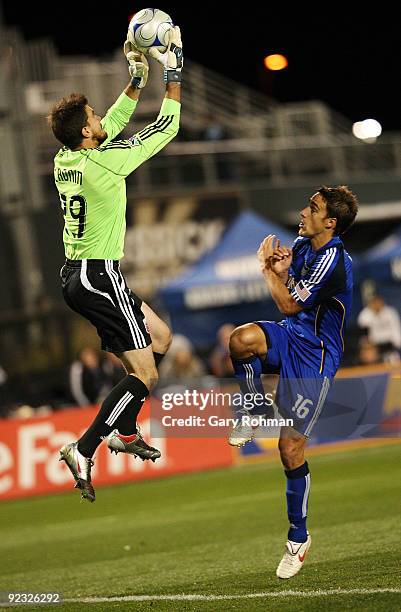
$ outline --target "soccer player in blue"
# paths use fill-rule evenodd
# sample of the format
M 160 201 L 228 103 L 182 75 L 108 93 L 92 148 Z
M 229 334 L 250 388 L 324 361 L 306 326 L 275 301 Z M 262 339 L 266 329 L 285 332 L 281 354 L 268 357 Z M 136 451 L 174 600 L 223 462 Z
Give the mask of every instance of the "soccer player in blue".
M 352 261 L 340 238 L 354 222 L 358 209 L 357 198 L 347 186 L 320 187 L 300 213 L 299 234 L 291 249 L 281 245 L 272 234 L 261 243 L 258 254 L 263 274 L 272 297 L 280 311 L 286 317 L 282 322 L 258 321 L 237 327 L 230 337 L 230 351 L 237 379 L 243 392 L 264 394 L 261 373 L 275 373 L 280 375 L 275 401 L 283 418 L 293 419 L 293 427 L 280 428 L 279 450 L 287 481 L 287 512 L 290 525 L 285 553 L 278 566 L 276 574 L 280 578 L 291 578 L 301 569 L 312 540 L 306 526 L 310 479 L 309 468 L 304 456 L 307 440 L 321 413 L 330 385 L 340 364 L 344 347 L 344 331 L 351 307 L 353 285 Z M 254 432 L 242 408 L 242 421 L 230 434 L 229 443 L 234 446 L 241 446 L 254 438 Z

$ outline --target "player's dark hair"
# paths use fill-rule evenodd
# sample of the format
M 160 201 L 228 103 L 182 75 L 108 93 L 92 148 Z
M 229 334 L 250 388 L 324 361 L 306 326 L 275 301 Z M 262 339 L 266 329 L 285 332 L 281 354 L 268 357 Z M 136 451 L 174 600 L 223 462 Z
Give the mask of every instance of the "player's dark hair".
M 358 200 L 354 193 L 346 186 L 342 185 L 343 186 L 331 187 L 323 186 L 317 190 L 326 202 L 327 216 L 331 218 L 336 218 L 337 222 L 334 234 L 339 235 L 344 234 L 351 226 L 354 222 L 358 211 Z
M 68 96 L 63 98 L 56 103 L 52 109 L 50 114 L 47 118 L 49 124 L 56 138 L 65 146 L 71 149 L 76 149 L 81 143 L 83 139 L 82 130 L 87 124 L 87 113 L 85 108 L 88 103 L 87 99 L 83 94 L 73 93 Z

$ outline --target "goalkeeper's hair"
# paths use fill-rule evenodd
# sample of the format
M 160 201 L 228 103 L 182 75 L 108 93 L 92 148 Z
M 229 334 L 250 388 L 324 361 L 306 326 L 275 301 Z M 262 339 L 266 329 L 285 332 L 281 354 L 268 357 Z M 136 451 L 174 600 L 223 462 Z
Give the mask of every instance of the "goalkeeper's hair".
M 334 234 L 337 235 L 342 235 L 351 227 L 355 220 L 358 210 L 358 200 L 354 193 L 346 186 L 342 185 L 343 186 L 330 187 L 323 186 L 317 190 L 325 201 L 327 210 L 327 216 L 331 218 L 336 218 L 337 222 Z
M 83 139 L 82 130 L 87 124 L 87 113 L 85 108 L 88 103 L 87 99 L 83 94 L 73 93 L 68 96 L 64 97 L 55 104 L 51 110 L 51 112 L 47 119 L 55 137 L 65 146 L 71 149 L 76 149 L 81 143 Z

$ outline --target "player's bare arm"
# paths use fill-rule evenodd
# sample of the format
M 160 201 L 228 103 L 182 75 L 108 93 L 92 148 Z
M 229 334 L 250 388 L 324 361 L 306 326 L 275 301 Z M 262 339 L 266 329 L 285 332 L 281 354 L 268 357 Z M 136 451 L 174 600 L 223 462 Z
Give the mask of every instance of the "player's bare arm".
M 181 85 L 178 83 L 168 83 L 166 86 L 166 94 L 165 98 L 166 98 L 179 102 L 181 101 Z
M 262 272 L 272 297 L 281 313 L 287 315 L 292 315 L 301 311 L 302 309 L 289 293 L 286 283 L 288 276 L 288 270 L 291 263 L 291 255 L 289 250 L 280 248 L 280 242 L 276 239 L 275 235 L 268 235 L 261 244 L 258 251 L 258 257 L 261 264 Z

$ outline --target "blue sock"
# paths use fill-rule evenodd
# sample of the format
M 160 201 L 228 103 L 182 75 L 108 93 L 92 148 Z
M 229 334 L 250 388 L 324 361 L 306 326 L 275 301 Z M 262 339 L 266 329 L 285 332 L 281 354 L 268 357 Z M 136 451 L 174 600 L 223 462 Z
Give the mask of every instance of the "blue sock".
M 288 539 L 292 541 L 301 543 L 307 541 L 307 534 L 306 523 L 310 485 L 310 473 L 307 461 L 303 465 L 293 470 L 285 470 L 287 481 L 286 498 L 287 496 L 287 511 L 290 527 L 288 534 Z
M 261 380 L 262 368 L 261 359 L 257 356 L 253 356 L 245 359 L 239 359 L 231 358 L 233 365 L 236 379 L 238 380 L 242 394 L 246 396 L 247 403 L 252 404 L 248 407 L 244 405 L 253 415 L 267 415 L 270 419 L 275 414 L 271 404 L 261 400 L 265 395 L 265 391 Z M 260 395 L 253 406 L 251 396 L 259 393 Z

